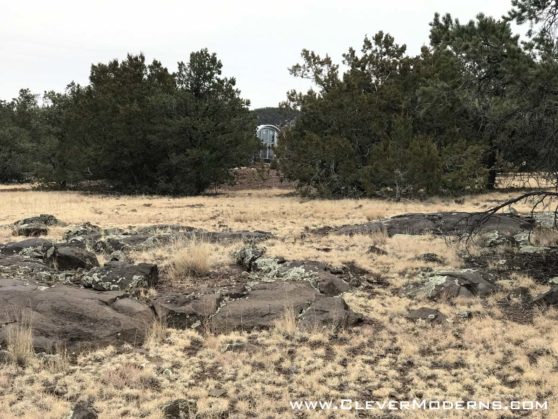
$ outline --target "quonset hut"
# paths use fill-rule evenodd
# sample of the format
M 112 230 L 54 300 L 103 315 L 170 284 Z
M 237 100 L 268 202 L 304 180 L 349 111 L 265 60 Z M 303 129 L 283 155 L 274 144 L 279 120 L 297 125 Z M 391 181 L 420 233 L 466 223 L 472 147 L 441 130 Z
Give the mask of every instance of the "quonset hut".
M 256 135 L 261 142 L 263 147 L 260 151 L 259 157 L 263 161 L 267 162 L 271 162 L 274 158 L 274 148 L 277 147 L 280 130 L 277 126 L 273 125 L 261 125 L 257 127 Z

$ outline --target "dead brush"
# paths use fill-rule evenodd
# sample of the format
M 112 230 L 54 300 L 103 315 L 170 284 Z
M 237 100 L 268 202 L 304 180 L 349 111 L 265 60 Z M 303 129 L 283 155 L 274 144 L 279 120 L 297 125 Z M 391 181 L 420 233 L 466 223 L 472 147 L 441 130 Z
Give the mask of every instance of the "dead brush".
M 193 238 L 177 249 L 175 254 L 171 261 L 169 269 L 169 278 L 174 282 L 182 282 L 194 278 L 201 277 L 209 273 L 213 265 L 213 250 L 211 244 L 199 238 Z

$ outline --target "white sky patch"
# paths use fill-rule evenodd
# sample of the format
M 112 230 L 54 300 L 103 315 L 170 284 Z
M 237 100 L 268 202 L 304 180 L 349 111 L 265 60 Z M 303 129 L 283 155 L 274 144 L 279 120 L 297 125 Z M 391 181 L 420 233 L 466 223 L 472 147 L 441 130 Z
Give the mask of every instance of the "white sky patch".
M 123 59 L 127 53 L 143 52 L 148 60 L 157 59 L 174 72 L 178 61 L 187 61 L 190 52 L 206 47 L 217 54 L 224 64 L 224 74 L 235 77 L 244 97 L 251 100 L 253 108 L 276 105 L 285 99 L 287 90 L 305 88 L 308 84 L 289 75 L 288 68 L 299 61 L 300 52 L 304 47 L 323 54 L 328 53 L 338 61 L 351 45 L 358 50 L 365 35 L 372 35 L 381 30 L 391 33 L 399 44 L 407 44 L 410 53 L 417 53 L 422 45 L 428 43 L 429 24 L 435 12 L 450 13 L 464 22 L 481 12 L 496 17 L 502 16 L 510 7 L 510 0 L 393 0 L 389 1 L 363 0 L 236 0 L 179 1 L 175 0 L 99 0 L 95 1 L 43 0 L 0 0 L 0 99 L 8 100 L 17 95 L 19 89 L 26 87 L 37 93 L 49 90 L 62 91 L 70 81 L 87 84 L 91 63 L 106 62 L 114 58 Z

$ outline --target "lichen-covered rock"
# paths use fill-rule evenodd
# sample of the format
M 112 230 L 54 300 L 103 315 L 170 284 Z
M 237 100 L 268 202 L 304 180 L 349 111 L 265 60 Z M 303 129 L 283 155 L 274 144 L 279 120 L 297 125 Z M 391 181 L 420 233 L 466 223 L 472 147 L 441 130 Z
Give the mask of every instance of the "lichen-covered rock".
M 47 214 L 40 214 L 42 215 L 27 218 L 20 220 L 15 223 L 16 225 L 35 224 L 42 224 L 48 226 L 61 225 L 65 225 L 53 215 Z
M 252 245 L 243 247 L 235 252 L 234 252 L 233 256 L 236 264 L 244 269 L 249 272 L 252 271 L 253 265 L 257 259 L 261 258 L 265 254 L 266 248 L 257 247 Z
M 433 299 L 437 299 L 441 298 L 450 299 L 461 297 L 467 298 L 477 296 L 484 297 L 496 291 L 497 287 L 494 283 L 486 279 L 480 271 L 468 269 L 453 271 L 437 271 L 424 273 L 419 276 L 418 280 L 406 287 L 404 291 L 406 295 L 413 297 L 425 297 Z
M 85 223 L 66 232 L 64 238 L 70 244 L 75 245 L 79 244 L 96 252 L 109 254 L 118 251 L 144 250 L 169 244 L 177 241 L 198 238 L 213 242 L 227 242 L 240 240 L 254 242 L 264 240 L 271 237 L 270 233 L 258 231 L 238 231 L 210 232 L 188 226 L 174 225 L 158 225 L 124 229 L 118 228 L 103 229 L 89 223 Z
M 53 244 L 50 240 L 39 238 L 32 238 L 16 242 L 11 242 L 4 245 L 0 245 L 0 254 L 9 255 L 14 255 L 18 254 L 32 257 L 43 258 L 45 255 L 47 250 L 53 246 Z
M 15 279 L 19 279 L 25 281 L 36 281 L 44 283 L 55 283 L 64 280 L 63 274 L 59 274 L 56 270 L 45 264 L 42 260 L 19 255 L 0 255 L 0 273 L 2 277 Z
M 95 268 L 83 274 L 81 280 L 83 285 L 100 291 L 112 291 L 116 290 L 129 291 L 133 291 L 140 288 L 146 288 L 155 286 L 158 281 L 158 269 L 157 265 L 145 263 L 136 264 L 132 264 L 124 262 L 107 262 L 103 267 Z
M 36 237 L 48 234 L 48 227 L 55 225 L 64 225 L 55 216 L 47 214 L 41 214 L 41 215 L 20 220 L 14 223 L 12 227 L 12 233 L 17 236 Z

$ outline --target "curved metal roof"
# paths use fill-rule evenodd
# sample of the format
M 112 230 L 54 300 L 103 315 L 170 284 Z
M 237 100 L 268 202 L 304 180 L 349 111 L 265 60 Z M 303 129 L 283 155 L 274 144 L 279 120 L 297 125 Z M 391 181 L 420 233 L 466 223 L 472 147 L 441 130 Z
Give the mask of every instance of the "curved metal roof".
M 269 128 L 270 128 L 276 131 L 276 132 L 280 132 L 280 130 L 277 126 L 269 124 L 265 124 L 263 125 L 259 125 L 257 128 L 257 133 L 259 133 L 262 129 Z

